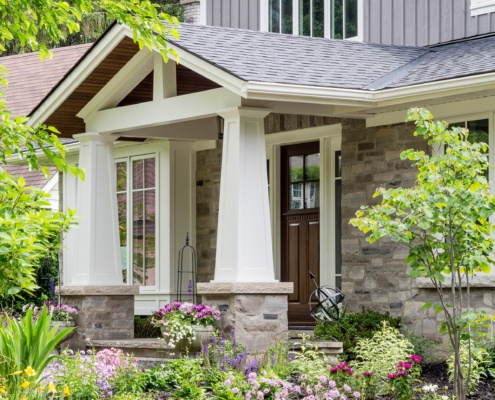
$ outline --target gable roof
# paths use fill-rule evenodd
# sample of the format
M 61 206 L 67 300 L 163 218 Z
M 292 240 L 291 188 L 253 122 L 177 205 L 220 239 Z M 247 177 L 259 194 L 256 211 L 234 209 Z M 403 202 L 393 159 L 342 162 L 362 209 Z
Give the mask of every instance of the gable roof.
M 5 88 L 1 88 L 6 92 L 7 104 L 7 108 L 11 111 L 13 116 L 24 115 L 29 115 L 32 110 L 39 104 L 58 82 L 67 74 L 74 65 L 88 50 L 92 44 L 82 44 L 73 46 L 53 49 L 53 59 L 46 58 L 42 63 L 38 52 L 20 54 L 18 55 L 0 57 L 0 65 L 4 65 L 7 69 L 7 78 L 9 85 Z

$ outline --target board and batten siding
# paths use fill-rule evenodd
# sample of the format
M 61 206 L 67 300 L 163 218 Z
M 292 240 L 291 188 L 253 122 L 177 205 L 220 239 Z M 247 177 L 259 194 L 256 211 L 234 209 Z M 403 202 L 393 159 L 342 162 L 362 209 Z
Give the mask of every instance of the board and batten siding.
M 259 15 L 259 0 L 207 0 L 207 10 L 206 21 L 207 25 L 226 27 L 254 30 L 260 30 Z
M 487 14 L 471 17 L 470 6 L 472 0 L 364 0 L 364 26 L 363 34 L 365 42 L 400 45 L 420 46 L 431 45 L 488 33 L 495 32 L 495 13 Z

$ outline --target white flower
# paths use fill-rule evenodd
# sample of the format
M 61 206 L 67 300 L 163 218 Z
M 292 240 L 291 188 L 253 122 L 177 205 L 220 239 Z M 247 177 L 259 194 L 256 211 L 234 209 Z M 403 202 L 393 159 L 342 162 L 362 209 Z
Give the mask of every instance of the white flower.
M 427 385 L 423 386 L 422 390 L 425 392 L 431 392 L 435 393 L 438 388 L 438 385 L 428 384 L 430 385 Z

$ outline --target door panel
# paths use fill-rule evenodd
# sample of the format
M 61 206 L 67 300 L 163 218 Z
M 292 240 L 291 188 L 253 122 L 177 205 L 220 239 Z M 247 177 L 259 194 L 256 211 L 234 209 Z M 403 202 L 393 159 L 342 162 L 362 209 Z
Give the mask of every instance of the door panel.
M 309 296 L 315 290 L 313 282 L 309 278 L 310 270 L 319 282 L 319 237 L 320 233 L 319 196 L 319 142 L 282 147 L 282 163 L 281 167 L 282 191 L 282 250 L 282 262 L 281 273 L 282 281 L 294 282 L 294 293 L 289 296 L 289 325 L 313 325 L 314 321 L 309 314 Z

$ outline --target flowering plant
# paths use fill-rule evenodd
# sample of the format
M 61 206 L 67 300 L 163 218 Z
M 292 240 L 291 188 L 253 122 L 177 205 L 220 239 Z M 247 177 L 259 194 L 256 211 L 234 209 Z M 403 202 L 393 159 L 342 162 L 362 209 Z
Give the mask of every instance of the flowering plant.
M 51 321 L 55 322 L 60 321 L 70 322 L 75 321 L 77 316 L 78 312 L 77 308 L 69 306 L 63 303 L 60 303 L 47 301 L 42 307 L 34 306 L 32 304 L 28 304 L 24 305 L 22 309 L 23 313 L 26 313 L 28 309 L 33 309 L 33 316 L 36 320 L 42 312 L 45 307 L 51 315 Z
M 171 304 L 167 304 L 152 315 L 152 323 L 155 327 L 166 328 L 161 330 L 167 342 L 170 347 L 174 347 L 180 340 L 186 340 L 190 343 L 195 339 L 194 326 L 215 326 L 216 322 L 220 319 L 220 311 L 208 305 L 176 302 Z

